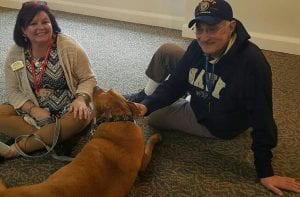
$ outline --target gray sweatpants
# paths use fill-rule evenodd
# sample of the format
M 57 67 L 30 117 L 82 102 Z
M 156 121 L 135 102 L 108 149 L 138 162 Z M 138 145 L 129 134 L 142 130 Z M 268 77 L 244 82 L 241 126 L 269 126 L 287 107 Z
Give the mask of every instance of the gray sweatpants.
M 208 130 L 206 127 L 198 123 L 194 113 L 190 105 L 189 101 L 184 99 L 180 99 L 171 105 L 158 110 L 149 115 L 149 124 L 158 128 L 165 129 L 171 129 L 178 130 L 195 135 L 205 137 L 214 137 Z M 161 83 L 174 71 L 176 66 L 185 53 L 185 50 L 177 45 L 168 43 L 163 45 L 156 51 L 147 68 L 146 73 L 148 77 L 156 82 Z

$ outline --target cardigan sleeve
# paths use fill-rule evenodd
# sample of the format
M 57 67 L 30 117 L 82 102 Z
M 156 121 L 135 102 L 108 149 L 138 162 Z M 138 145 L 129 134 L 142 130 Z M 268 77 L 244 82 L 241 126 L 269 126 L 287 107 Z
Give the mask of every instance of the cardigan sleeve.
M 96 77 L 93 71 L 92 72 L 92 67 L 88 57 L 83 48 L 76 41 L 69 37 L 63 34 L 59 34 L 58 41 L 58 53 L 60 60 L 60 62 L 64 70 L 67 81 L 70 89 L 73 94 L 80 93 L 84 93 L 88 95 L 92 99 L 93 88 L 95 87 L 97 82 Z
M 5 75 L 5 86 L 7 98 L 7 101 L 16 109 L 21 108 L 26 101 L 30 100 L 36 104 L 34 105 L 39 105 L 30 88 L 26 72 L 26 68 L 24 62 L 24 54 L 22 48 L 18 47 L 19 46 L 13 45 L 9 51 L 5 61 L 4 71 Z

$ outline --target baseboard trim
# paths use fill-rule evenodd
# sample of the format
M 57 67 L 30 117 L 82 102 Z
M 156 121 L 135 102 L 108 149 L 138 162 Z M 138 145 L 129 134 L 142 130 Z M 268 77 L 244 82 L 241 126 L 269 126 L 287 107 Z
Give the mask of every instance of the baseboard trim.
M 74 3 L 58 0 L 54 0 L 47 2 L 53 10 L 56 10 L 85 15 L 92 16 L 135 23 L 168 28 L 182 30 L 182 36 L 189 38 L 195 38 L 194 34 L 187 26 L 187 24 L 184 24 L 184 17 L 179 17 L 139 11 L 122 9 L 107 7 L 102 6 L 90 5 L 83 3 Z M 258 45 L 262 49 L 293 54 L 300 55 L 300 39 L 298 38 L 287 37 L 253 32 L 249 32 L 251 36 L 251 40 Z M 22 3 L 22 0 L 0 0 L 0 6 L 17 9 L 19 9 Z
M 117 8 L 100 6 L 96 5 L 91 5 L 84 3 L 73 3 L 69 1 L 54 0 L 50 1 L 47 1 L 52 10 L 56 10 L 85 15 L 99 17 L 109 19 L 122 21 L 135 23 L 148 25 L 168 28 L 181 30 L 182 25 L 184 22 L 184 17 L 180 17 L 168 15 L 159 14 L 150 12 L 146 12 L 134 10 L 121 9 Z M 0 6 L 12 8 L 19 8 L 22 2 L 19 0 L 0 0 Z
M 299 55 L 300 55 L 300 39 L 296 38 L 280 36 L 275 35 L 258 33 L 254 32 L 248 32 L 251 36 L 251 41 L 258 45 L 261 49 L 292 54 Z M 184 37 L 191 38 L 195 38 L 194 32 L 189 28 L 188 27 L 185 23 L 182 27 L 182 36 Z
M 21 6 L 22 2 L 19 0 L 0 0 L 0 6 L 3 7 L 11 8 L 15 9 L 19 9 Z

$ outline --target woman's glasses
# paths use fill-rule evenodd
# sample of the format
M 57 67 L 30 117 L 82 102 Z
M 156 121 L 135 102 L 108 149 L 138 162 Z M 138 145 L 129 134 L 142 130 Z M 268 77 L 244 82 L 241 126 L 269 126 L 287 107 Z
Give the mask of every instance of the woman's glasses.
M 47 2 L 45 1 L 26 1 L 28 2 L 24 2 L 22 5 L 22 7 L 26 6 L 37 5 L 43 5 L 47 6 Z

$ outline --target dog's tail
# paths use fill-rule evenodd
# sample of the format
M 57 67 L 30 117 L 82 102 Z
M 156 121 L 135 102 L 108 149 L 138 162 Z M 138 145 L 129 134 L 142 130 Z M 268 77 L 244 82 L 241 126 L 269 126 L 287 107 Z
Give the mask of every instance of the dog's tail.
M 3 181 L 1 179 L 0 181 L 0 194 L 1 196 L 1 192 L 7 189 L 7 188 Z
M 162 140 L 162 138 L 160 134 L 158 133 L 156 133 L 151 136 L 150 137 L 147 141 L 145 146 L 145 150 L 141 166 L 140 171 L 145 171 L 151 159 L 152 155 L 153 149 L 156 143 Z

